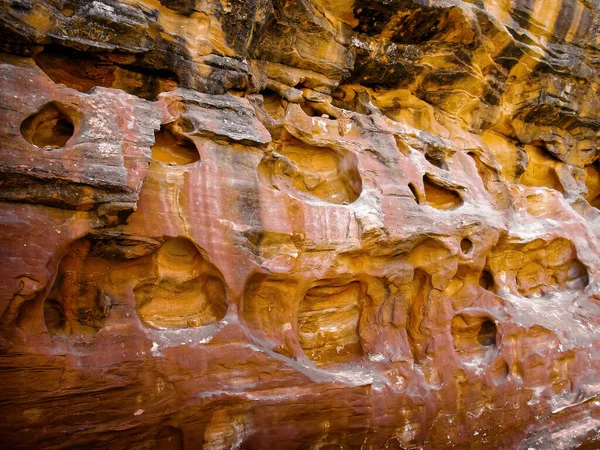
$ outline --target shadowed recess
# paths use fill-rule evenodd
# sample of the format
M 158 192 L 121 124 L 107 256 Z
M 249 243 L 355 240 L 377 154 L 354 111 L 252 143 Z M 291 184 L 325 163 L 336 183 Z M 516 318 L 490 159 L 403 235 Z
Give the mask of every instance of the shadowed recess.
M 489 350 L 496 348 L 497 338 L 497 327 L 494 321 L 488 317 L 480 316 L 474 316 L 467 314 L 458 314 L 452 319 L 451 328 L 451 333 L 453 338 L 455 350 L 461 357 L 473 359 L 477 359 L 485 356 Z
M 59 46 L 46 46 L 43 51 L 34 55 L 34 60 L 37 66 L 54 82 L 82 92 L 87 92 L 96 86 L 119 89 L 148 100 L 154 100 L 158 94 L 175 89 L 178 85 L 177 75 L 167 70 L 150 70 L 136 67 L 136 55 L 130 55 L 114 53 L 97 53 L 91 54 Z
M 90 254 L 92 243 L 89 239 L 82 239 L 71 244 L 66 254 L 61 261 L 56 279 L 44 303 L 44 318 L 47 331 L 53 336 L 93 333 L 102 327 L 110 311 L 110 300 L 104 293 L 100 282 L 107 262 Z
M 469 44 L 473 42 L 476 36 L 473 30 L 464 15 L 461 8 L 455 7 L 451 8 L 424 8 L 409 10 L 403 13 L 403 16 L 391 39 L 394 42 L 404 44 L 420 44 L 426 42 L 442 42 L 458 44 Z
M 346 362 L 354 359 L 363 354 L 358 330 L 363 296 L 359 281 L 340 286 L 330 286 L 314 287 L 307 292 L 299 307 L 298 316 L 298 329 L 300 345 L 306 354 L 317 364 L 326 364 Z
M 408 186 L 413 196 L 416 203 L 419 204 L 419 198 L 418 194 L 417 189 L 414 183 L 409 183 Z
M 572 242 L 564 238 L 557 238 L 548 242 L 541 239 L 537 239 L 526 244 L 511 244 L 493 252 L 488 259 L 490 272 L 497 283 L 502 279 L 503 288 L 507 288 L 514 294 L 530 298 L 544 296 L 551 292 L 567 289 L 582 290 L 590 283 L 587 268 L 578 258 L 576 249 Z
M 483 270 L 480 276 L 479 280 L 479 284 L 482 288 L 491 292 L 495 292 L 495 284 L 493 276 L 488 270 Z
M 135 298 L 139 314 L 143 322 L 150 327 L 164 329 L 193 327 L 213 323 L 223 318 L 227 308 L 225 287 L 215 267 L 203 258 L 194 243 L 184 237 L 168 239 L 157 252 L 154 260 L 155 276 L 151 281 L 135 288 Z
M 424 189 L 426 200 L 429 205 L 437 209 L 444 210 L 450 210 L 455 209 L 462 205 L 461 197 L 456 192 L 441 185 L 426 174 L 423 178 Z
M 330 203 L 339 204 L 348 204 L 354 202 L 360 195 L 362 188 L 362 182 L 356 166 L 356 158 L 352 154 L 341 155 L 332 149 L 310 146 L 294 139 L 288 139 L 274 151 L 266 155 L 261 162 L 258 169 L 261 182 L 271 188 L 292 194 L 302 193 Z
M 155 132 L 155 142 L 152 148 L 152 159 L 174 166 L 189 164 L 200 161 L 200 156 L 194 143 L 186 137 L 180 136 L 176 136 L 168 125 L 161 125 L 160 131 Z
M 460 247 L 463 254 L 467 255 L 472 251 L 474 246 L 473 243 L 470 239 L 465 238 L 461 240 Z
M 600 161 L 597 161 L 593 164 L 585 167 L 585 183 L 588 191 L 585 197 L 588 202 L 594 207 L 600 209 Z
M 74 134 L 74 125 L 72 120 L 57 103 L 51 102 L 42 107 L 38 112 L 30 116 L 22 122 L 20 130 L 24 138 L 30 143 L 42 149 L 50 150 L 64 147 Z

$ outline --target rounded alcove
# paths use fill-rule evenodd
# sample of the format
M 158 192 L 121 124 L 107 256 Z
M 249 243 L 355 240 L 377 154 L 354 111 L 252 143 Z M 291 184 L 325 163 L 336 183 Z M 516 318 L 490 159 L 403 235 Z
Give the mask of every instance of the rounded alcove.
M 425 197 L 428 205 L 441 210 L 450 210 L 455 209 L 461 206 L 463 202 L 459 194 L 454 190 L 442 185 L 440 182 L 428 175 L 423 176 L 423 182 Z
M 71 243 L 61 260 L 56 277 L 43 306 L 45 327 L 52 337 L 91 334 L 103 327 L 110 311 L 110 301 L 103 289 L 103 282 L 106 269 L 106 261 L 91 254 L 90 249 L 93 245 L 92 239 L 84 238 Z
M 334 204 L 349 204 L 353 202 L 359 197 L 362 190 L 362 180 L 358 171 L 356 158 L 353 154 L 322 147 L 311 146 L 288 136 L 285 142 L 281 143 L 272 151 L 265 155 L 258 168 L 259 178 L 264 185 L 270 188 L 297 196 L 310 197 Z
M 466 313 L 456 315 L 452 320 L 451 325 L 451 332 L 453 339 L 456 352 L 462 359 L 480 360 L 488 354 L 488 352 L 495 349 L 497 345 L 497 325 L 491 317 L 473 315 Z
M 461 252 L 465 255 L 467 255 L 471 253 L 474 247 L 473 243 L 470 239 L 466 238 L 463 238 L 460 243 Z
M 119 89 L 147 100 L 155 100 L 160 93 L 170 91 L 176 88 L 179 83 L 177 74 L 170 70 L 162 69 L 146 70 L 132 64 L 124 59 L 122 54 L 109 51 L 105 52 L 99 51 L 89 52 L 77 50 L 59 45 L 45 45 L 42 50 L 32 55 L 35 63 L 53 82 L 86 93 L 95 87 L 102 87 Z
M 309 290 L 300 304 L 298 312 L 298 326 L 299 342 L 301 347 L 309 358 L 319 365 L 347 362 L 360 357 L 363 353 L 359 333 L 359 324 L 363 301 L 363 295 L 360 283 L 355 281 L 341 286 L 318 286 Z
M 497 329 L 495 324 L 492 320 L 486 319 L 481 324 L 479 330 L 477 334 L 477 342 L 482 346 L 487 347 L 491 346 L 495 346 L 496 342 Z
M 66 113 L 66 109 L 57 103 L 52 102 L 45 105 L 36 113 L 31 115 L 22 122 L 20 129 L 22 136 L 30 143 L 41 149 L 50 150 L 56 149 L 64 147 L 74 134 L 75 129 L 74 122 L 70 116 Z
M 148 282 L 137 286 L 134 290 L 138 314 L 145 325 L 160 329 L 175 329 L 200 326 L 216 322 L 223 318 L 227 309 L 225 285 L 218 269 L 204 258 L 193 242 L 185 237 L 169 238 L 156 253 L 153 264 L 155 268 L 153 278 Z
M 483 270 L 479 278 L 479 284 L 482 288 L 491 292 L 495 292 L 496 290 L 494 277 L 492 273 L 488 270 Z
M 408 186 L 413 196 L 416 203 L 419 204 L 420 204 L 418 192 L 416 187 L 414 183 L 409 183 Z
M 189 139 L 173 132 L 172 128 L 167 125 L 161 125 L 160 131 L 155 132 L 155 142 L 152 148 L 152 159 L 173 166 L 177 166 L 191 164 L 200 161 L 200 156 L 198 150 L 193 142 Z

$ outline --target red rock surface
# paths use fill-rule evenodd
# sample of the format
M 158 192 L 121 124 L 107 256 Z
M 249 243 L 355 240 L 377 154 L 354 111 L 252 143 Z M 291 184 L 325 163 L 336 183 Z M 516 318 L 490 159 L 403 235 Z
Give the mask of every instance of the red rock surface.
M 596 1 L 460 1 L 372 0 L 132 1 L 0 0 L 0 361 L 0 444 L 2 448 L 253 449 L 600 449 L 600 179 L 598 70 L 600 6 Z

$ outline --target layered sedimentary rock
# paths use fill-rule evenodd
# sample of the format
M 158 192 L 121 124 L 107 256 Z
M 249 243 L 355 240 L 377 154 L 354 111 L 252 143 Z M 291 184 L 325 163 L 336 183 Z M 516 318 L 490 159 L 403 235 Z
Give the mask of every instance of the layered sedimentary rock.
M 63 0 L 4 0 L 0 2 L 0 285 L 0 440 L 3 448 L 258 449 L 531 449 L 600 448 L 600 120 L 600 4 L 594 0 L 531 1 L 391 0 L 108 0 L 84 2 Z

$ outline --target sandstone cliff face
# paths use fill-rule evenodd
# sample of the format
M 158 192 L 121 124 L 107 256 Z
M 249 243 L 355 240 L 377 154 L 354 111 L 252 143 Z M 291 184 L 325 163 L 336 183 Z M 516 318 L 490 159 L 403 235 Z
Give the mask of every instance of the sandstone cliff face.
M 249 0 L 2 0 L 0 10 L 0 258 L 0 440 L 3 448 L 250 449 L 595 449 L 600 448 L 600 95 L 600 4 L 594 0 Z

